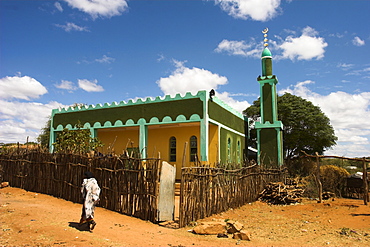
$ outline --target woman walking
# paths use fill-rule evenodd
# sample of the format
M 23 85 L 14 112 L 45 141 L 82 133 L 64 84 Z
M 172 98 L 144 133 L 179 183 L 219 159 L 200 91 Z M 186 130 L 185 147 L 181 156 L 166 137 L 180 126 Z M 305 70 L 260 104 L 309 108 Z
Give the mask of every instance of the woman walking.
M 82 214 L 81 216 L 80 225 L 85 224 L 83 223 L 88 223 L 89 230 L 92 231 L 96 225 L 96 223 L 94 220 L 94 212 L 96 204 L 100 201 L 99 197 L 100 193 L 101 190 L 97 182 L 97 181 L 91 172 L 87 171 L 84 173 L 84 177 L 83 182 L 81 187 L 81 191 L 83 200 Z

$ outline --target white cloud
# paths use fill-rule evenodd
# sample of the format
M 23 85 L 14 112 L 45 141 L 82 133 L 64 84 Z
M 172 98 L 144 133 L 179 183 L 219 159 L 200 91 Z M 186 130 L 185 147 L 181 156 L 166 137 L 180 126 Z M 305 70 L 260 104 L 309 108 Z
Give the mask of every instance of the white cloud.
M 120 15 L 128 9 L 128 5 L 126 1 L 124 0 L 65 0 L 71 8 L 76 8 L 88 14 L 93 18 L 101 17 L 105 17 L 109 18 L 115 16 Z
M 242 20 L 250 19 L 258 21 L 266 21 L 271 19 L 278 15 L 280 11 L 280 0 L 262 0 L 264 1 L 258 0 L 215 0 L 216 4 L 220 5 L 221 9 L 226 12 L 231 16 L 238 19 L 244 19 Z
M 66 25 L 55 24 L 55 26 L 61 28 L 65 31 L 67 32 L 76 31 L 82 31 L 89 32 L 89 29 L 86 27 L 82 27 L 77 25 L 73 23 L 68 22 Z
M 0 79 L 0 99 L 10 99 L 14 98 L 26 100 L 29 100 L 33 98 L 38 98 L 42 95 L 48 92 L 46 88 L 39 82 L 35 79 L 28 76 L 18 76 L 10 77 L 8 76 Z
M 84 64 L 101 63 L 110 64 L 114 62 L 115 60 L 115 58 L 110 57 L 106 55 L 104 55 L 100 58 L 98 58 L 91 60 L 85 60 L 87 59 L 80 61 L 78 61 L 77 64 Z
M 157 83 L 164 94 L 173 96 L 178 93 L 184 95 L 188 92 L 194 94 L 202 90 L 210 91 L 213 88 L 216 92 L 216 97 L 217 97 L 236 110 L 241 112 L 251 105 L 246 101 L 238 101 L 234 99 L 230 93 L 226 92 L 217 92 L 218 87 L 229 83 L 226 77 L 216 74 L 204 69 L 195 68 L 188 68 L 183 64 L 187 61 L 181 61 L 173 60 L 176 68 L 170 76 L 165 78 L 160 78 Z
M 157 62 L 159 62 L 165 59 L 165 56 L 162 54 L 158 54 Z
M 369 78 L 370 67 L 366 67 L 362 69 L 351 70 L 350 72 L 349 72 L 344 75 L 348 76 L 353 75 L 358 76 L 362 76 L 364 78 Z
M 275 51 L 274 59 L 308 60 L 315 59 L 320 59 L 324 57 L 325 49 L 328 45 L 322 37 L 316 37 L 319 33 L 314 29 L 308 26 L 302 30 L 302 35 L 298 37 L 294 37 L 295 32 L 293 31 L 285 30 L 285 32 L 293 34 L 286 37 L 285 40 L 278 36 L 275 35 L 276 41 L 270 39 L 268 43 Z M 252 39 L 248 42 L 244 41 L 232 41 L 225 39 L 220 42 L 214 51 L 220 53 L 224 52 L 230 55 L 259 58 L 263 49 L 262 42 L 259 43 Z
M 52 109 L 55 109 L 59 107 L 66 107 L 58 102 L 50 102 L 46 104 L 39 103 L 35 102 L 13 102 L 4 100 L 0 100 L 1 107 L 0 108 L 0 142 L 8 143 L 19 142 L 23 143 L 27 141 L 27 137 L 29 137 L 29 141 L 35 141 L 41 130 L 45 125 L 48 119 L 51 114 Z
M 57 88 L 67 90 L 71 92 L 80 88 L 88 92 L 100 92 L 104 91 L 104 88 L 102 86 L 98 85 L 98 81 L 96 79 L 94 80 L 90 81 L 86 79 L 79 79 L 78 82 L 78 87 L 75 86 L 73 82 L 65 80 L 62 80 L 60 84 L 55 84 L 55 88 L 56 86 Z
M 282 53 L 283 58 L 287 58 L 293 60 L 297 59 L 300 60 L 310 60 L 315 58 L 320 59 L 324 57 L 325 49 L 328 45 L 322 37 L 315 37 L 319 34 L 316 30 L 308 26 L 302 30 L 302 35 L 299 37 L 288 36 L 285 40 L 280 46 L 279 48 L 283 50 L 283 55 Z
M 365 45 L 365 41 L 361 39 L 357 36 L 352 40 L 352 43 L 356 46 L 361 46 Z
M 230 55 L 237 55 L 247 57 L 260 57 L 260 56 L 262 49 L 262 45 L 260 46 L 253 40 L 249 43 L 244 42 L 246 41 L 231 41 L 224 39 L 224 40 L 220 42 L 215 50 L 216 52 L 220 53 L 225 52 Z
M 216 89 L 220 85 L 227 84 L 227 78 L 211 72 L 207 70 L 198 68 L 188 68 L 184 66 L 183 62 L 173 60 L 177 68 L 170 76 L 165 78 L 161 78 L 156 82 L 164 93 L 170 95 L 174 95 L 178 93 L 183 94 L 187 92 L 195 93 L 201 90 L 207 90 Z
M 95 59 L 95 62 L 102 63 L 107 63 L 109 64 L 115 61 L 115 59 L 111 57 L 109 57 L 105 55 L 102 56 L 104 57 L 97 59 Z
M 62 80 L 60 84 L 55 84 L 55 88 L 56 87 L 60 89 L 64 89 L 66 90 L 73 91 L 77 89 L 77 88 L 78 87 L 74 86 L 73 82 L 65 80 Z
M 223 93 L 216 92 L 216 94 L 215 96 L 226 103 L 226 104 L 230 106 L 237 111 L 241 113 L 247 108 L 251 105 L 251 104 L 246 101 L 239 101 L 232 98 L 232 94 L 231 94 L 227 92 L 221 92 Z
M 370 92 L 365 92 L 357 94 L 349 94 L 341 91 L 333 92 L 328 95 L 321 95 L 310 90 L 307 86 L 315 83 L 312 81 L 303 81 L 305 82 L 300 82 L 295 85 L 279 91 L 279 94 L 286 92 L 302 97 L 310 101 L 315 105 L 319 106 L 330 120 L 333 127 L 338 138 L 337 144 L 332 150 L 328 150 L 325 154 L 332 155 L 354 157 L 358 157 L 369 156 L 370 152 L 370 127 L 368 123 L 368 117 L 370 114 Z
M 340 63 L 336 66 L 342 69 L 342 70 L 346 70 L 345 71 L 350 69 L 353 68 L 354 64 L 353 64 Z
M 55 2 L 54 5 L 57 9 L 58 11 L 63 12 L 63 9 L 60 3 L 59 2 Z
M 78 84 L 80 88 L 88 92 L 100 92 L 104 91 L 104 88 L 101 86 L 96 84 L 99 82 L 96 79 L 91 81 L 90 81 L 86 79 L 78 79 Z

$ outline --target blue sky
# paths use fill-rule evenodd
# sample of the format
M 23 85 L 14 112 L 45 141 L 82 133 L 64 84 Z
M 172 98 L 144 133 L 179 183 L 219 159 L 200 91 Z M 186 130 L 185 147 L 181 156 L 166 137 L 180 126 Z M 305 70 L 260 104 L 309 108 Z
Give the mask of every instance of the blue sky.
M 0 143 L 18 142 L 35 141 L 53 108 L 64 107 L 77 103 L 92 104 L 117 102 L 132 99 L 170 95 L 214 89 L 218 97 L 239 111 L 246 109 L 259 95 L 259 85 L 256 79 L 261 73 L 260 57 L 263 47 L 263 37 L 262 30 L 268 27 L 269 48 L 273 55 L 273 71 L 280 81 L 277 85 L 279 95 L 289 92 L 309 100 L 320 107 L 329 118 L 339 139 L 337 145 L 325 154 L 352 157 L 370 156 L 370 59 L 370 34 L 369 23 L 370 1 L 256 0 L 219 0 L 215 1 L 189 0 L 130 0 L 86 0 L 34 1 L 0 0 L 0 9 Z

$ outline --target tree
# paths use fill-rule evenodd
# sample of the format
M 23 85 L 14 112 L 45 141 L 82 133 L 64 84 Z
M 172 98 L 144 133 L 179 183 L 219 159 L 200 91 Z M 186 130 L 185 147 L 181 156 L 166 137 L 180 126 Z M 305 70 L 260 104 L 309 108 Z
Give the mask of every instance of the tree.
M 40 144 L 42 148 L 50 149 L 49 148 L 50 132 L 51 124 L 51 119 L 50 116 L 46 124 L 45 123 L 45 127 L 41 129 L 41 132 L 37 138 L 37 140 Z
M 51 117 L 49 116 L 48 120 L 45 125 L 41 130 L 41 132 L 37 138 L 38 143 L 40 143 L 41 147 L 44 148 L 49 149 L 50 132 L 51 128 Z M 69 107 L 79 107 L 86 106 L 86 104 L 82 103 L 75 103 Z
M 79 123 L 75 125 L 76 130 L 70 130 L 66 128 L 60 133 L 58 134 L 57 139 L 55 143 L 53 143 L 55 152 L 72 153 L 79 154 L 83 154 L 87 153 L 91 151 L 95 151 L 98 147 L 102 147 L 103 145 L 101 141 L 97 137 L 93 138 L 90 135 L 90 129 L 82 129 L 82 125 Z
M 309 101 L 297 96 L 287 93 L 282 96 L 277 96 L 278 114 L 278 118 L 283 124 L 283 147 L 285 159 L 289 160 L 300 155 L 301 150 L 313 155 L 317 152 L 321 155 L 326 150 L 335 145 L 337 138 L 334 133 L 334 130 L 330 123 L 330 119 L 323 113 L 319 107 L 314 105 Z M 247 117 L 251 118 L 253 122 L 257 121 L 260 116 L 260 99 L 258 99 L 249 107 L 243 112 Z M 252 142 L 256 142 L 256 130 L 251 130 L 251 138 Z

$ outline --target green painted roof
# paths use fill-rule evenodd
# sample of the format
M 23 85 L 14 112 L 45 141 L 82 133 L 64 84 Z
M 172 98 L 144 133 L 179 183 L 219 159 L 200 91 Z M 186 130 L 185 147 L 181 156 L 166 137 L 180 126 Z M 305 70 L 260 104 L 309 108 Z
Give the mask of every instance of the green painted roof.
M 268 57 L 272 57 L 272 53 L 270 51 L 267 47 L 265 47 L 262 53 L 261 58 Z

